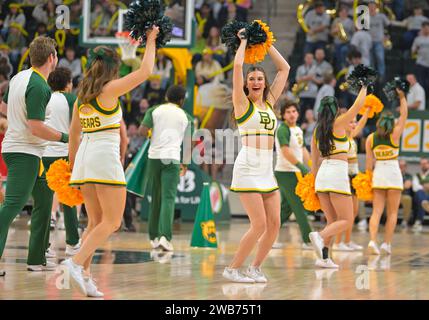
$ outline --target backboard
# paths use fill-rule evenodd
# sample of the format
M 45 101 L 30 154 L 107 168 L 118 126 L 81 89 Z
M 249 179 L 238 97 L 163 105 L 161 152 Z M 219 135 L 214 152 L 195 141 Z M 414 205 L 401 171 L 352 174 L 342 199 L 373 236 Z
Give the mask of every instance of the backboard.
M 128 31 L 124 27 L 124 17 L 131 0 L 84 0 L 83 7 L 83 12 L 81 20 L 81 25 L 80 42 L 82 46 L 90 47 L 100 45 L 116 45 L 122 40 L 115 38 L 116 32 Z M 194 8 L 194 0 L 159 0 L 163 2 L 165 10 L 165 15 L 170 17 L 173 23 L 173 33 L 172 40 L 168 43 L 167 47 L 192 47 L 194 28 L 193 24 Z

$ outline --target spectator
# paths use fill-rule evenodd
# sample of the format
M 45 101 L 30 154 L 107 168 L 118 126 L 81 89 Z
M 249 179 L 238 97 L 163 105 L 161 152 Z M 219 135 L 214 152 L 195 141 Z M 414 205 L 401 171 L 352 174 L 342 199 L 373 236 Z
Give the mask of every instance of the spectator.
M 429 160 L 426 158 L 422 158 L 420 161 L 420 172 L 413 176 L 412 184 L 412 188 L 414 195 L 414 213 L 413 211 L 415 222 L 413 226 L 413 231 L 421 231 L 425 212 L 422 206 L 422 201 L 426 199 L 426 194 L 423 187 L 423 182 L 429 175 Z
M 36 6 L 33 11 L 32 15 L 36 20 L 36 21 L 40 23 L 44 23 L 47 27 L 48 31 L 53 29 L 55 26 L 57 16 L 56 13 L 56 6 L 53 0 L 49 0 L 45 3 L 43 3 Z
M 219 82 L 224 80 L 224 76 L 223 72 L 213 76 L 213 74 L 218 73 L 222 68 L 219 62 L 213 59 L 213 53 L 210 49 L 206 48 L 203 52 L 202 60 L 197 63 L 195 69 L 196 81 L 197 85 L 201 85 L 205 83 L 212 82 Z
M 136 154 L 143 144 L 144 140 L 144 139 L 138 132 L 138 124 L 134 122 L 131 122 L 128 126 L 127 130 L 127 134 L 129 139 L 128 152 L 128 156 L 129 158 L 133 158 L 135 154 Z
M 314 53 L 315 50 L 319 48 L 323 48 L 327 45 L 329 33 L 330 17 L 329 15 L 325 13 L 325 7 L 322 1 L 317 1 L 314 5 L 314 9 L 308 12 L 305 17 L 305 22 L 309 29 L 306 36 L 306 41 L 304 49 L 304 53 Z
M 427 177 L 421 182 L 423 183 L 423 187 L 425 194 L 426 197 L 425 198 L 422 202 L 422 207 L 425 212 L 429 213 L 429 177 Z
M 58 66 L 65 67 L 71 70 L 72 74 L 73 82 L 73 86 L 76 87 L 82 74 L 81 62 L 80 59 L 76 58 L 76 54 L 75 49 L 71 47 L 67 47 L 65 50 L 65 57 L 60 59 Z
M 228 21 L 229 9 L 229 4 L 227 0 L 217 0 L 213 5 L 213 16 L 215 20 L 216 24 L 219 28 L 223 27 Z
M 1 32 L 1 36 L 6 40 L 10 25 L 14 23 L 21 25 L 23 27 L 25 27 L 26 19 L 24 14 L 19 3 L 10 3 L 9 6 L 10 11 L 7 15 L 3 23 L 2 29 Z
M 429 19 L 423 15 L 423 11 L 421 7 L 416 6 L 413 10 L 413 15 L 409 17 L 402 21 L 391 21 L 392 25 L 406 27 L 407 31 L 403 35 L 404 49 L 410 49 L 414 40 L 418 35 L 422 27 L 422 23 L 429 21 Z
M 363 29 L 358 29 L 353 35 L 350 43 L 352 47 L 349 51 L 354 50 L 358 51 L 361 55 L 361 59 L 362 59 L 361 63 L 367 66 L 370 66 L 371 56 L 371 52 L 373 44 L 372 39 L 370 34 L 367 30 Z
M 276 108 L 274 108 L 279 110 L 279 109 L 281 105 L 286 103 L 286 101 L 296 101 L 296 98 L 290 90 L 290 83 L 288 79 L 286 82 L 286 84 L 282 94 L 279 98 L 276 104 Z
M 411 216 L 412 208 L 412 202 L 413 204 L 412 198 L 413 194 L 412 185 L 412 177 L 407 171 L 407 162 L 404 160 L 400 160 L 399 163 L 400 168 L 402 173 L 404 184 L 404 188 L 402 192 L 401 199 L 401 203 L 403 211 L 403 214 L 402 227 L 405 228 L 407 227 Z
M 307 147 L 308 151 L 311 151 L 311 142 L 313 135 L 313 133 L 317 123 L 316 122 L 314 111 L 310 109 L 307 109 L 305 113 L 305 117 L 304 121 L 301 126 L 301 128 L 304 132 L 304 138 L 305 146 Z
M 313 109 L 314 110 L 314 114 L 317 115 L 317 114 L 322 98 L 328 96 L 334 96 L 335 94 L 336 79 L 334 75 L 331 73 L 325 73 L 323 79 L 323 85 L 318 91 Z
M 410 88 L 409 92 L 407 96 L 407 101 L 409 109 L 418 110 L 425 110 L 426 106 L 426 97 L 425 92 L 422 86 L 418 83 L 416 78 L 414 74 L 407 74 L 406 78 L 407 80 L 410 84 Z
M 429 22 L 424 22 L 422 25 L 421 35 L 416 38 L 413 43 L 412 48 L 412 53 L 417 53 L 416 70 L 416 74 L 418 82 L 422 85 L 425 90 L 427 96 L 429 93 Z
M 320 48 L 315 51 L 315 60 L 316 73 L 315 80 L 316 84 L 320 87 L 324 84 L 324 75 L 327 74 L 331 74 L 333 73 L 333 69 L 331 64 L 325 60 L 325 50 L 321 48 Z
M 161 76 L 161 87 L 162 89 L 166 89 L 170 80 L 171 74 L 172 76 L 173 65 L 172 61 L 167 57 L 165 55 L 162 50 L 158 50 L 157 53 L 156 60 L 154 68 L 153 73 Z
M 300 101 L 300 111 L 301 109 L 300 119 L 299 123 L 302 123 L 303 117 L 307 109 L 313 109 L 318 89 L 317 85 L 315 81 L 316 69 L 314 62 L 314 58 L 312 53 L 306 53 L 304 59 L 304 64 L 298 67 L 296 74 L 296 82 L 299 86 L 302 82 L 303 90 L 298 94 Z
M 19 62 L 22 55 L 26 49 L 26 38 L 27 32 L 23 29 L 21 25 L 16 23 L 12 23 L 9 27 L 9 31 L 6 43 L 9 47 L 10 51 L 9 54 L 9 58 L 15 72 L 17 72 Z
M 239 21 L 247 22 L 248 12 L 252 5 L 252 0 L 237 0 L 235 1 L 236 5 L 236 14 L 235 19 Z
M 353 35 L 354 31 L 354 24 L 353 20 L 348 17 L 349 8 L 345 6 L 340 6 L 339 16 L 333 22 L 331 28 L 331 34 L 334 38 L 335 54 L 335 65 L 338 71 L 342 69 L 346 66 L 346 60 L 349 49 L 351 39 Z M 347 39 L 343 39 L 340 34 L 339 23 L 343 26 Z
M 219 28 L 213 25 L 210 29 L 206 42 L 206 47 L 212 50 L 213 54 L 213 58 L 217 61 L 223 66 L 225 65 L 225 56 L 227 49 L 225 45 L 221 43 L 220 32 Z
M 386 15 L 382 13 L 377 12 L 377 5 L 375 1 L 371 0 L 368 5 L 370 17 L 370 30 L 369 30 L 372 40 L 372 52 L 371 56 L 372 66 L 377 68 L 379 75 L 378 80 L 382 83 L 384 82 L 385 72 L 385 55 L 384 42 L 385 34 L 384 36 L 385 27 L 389 26 L 390 22 Z
M 198 25 L 198 29 L 199 27 L 202 36 L 205 40 L 208 37 L 209 31 L 211 27 L 216 25 L 216 23 L 213 16 L 213 12 L 211 7 L 210 4 L 209 4 L 205 2 L 201 7 L 200 11 L 196 14 Z

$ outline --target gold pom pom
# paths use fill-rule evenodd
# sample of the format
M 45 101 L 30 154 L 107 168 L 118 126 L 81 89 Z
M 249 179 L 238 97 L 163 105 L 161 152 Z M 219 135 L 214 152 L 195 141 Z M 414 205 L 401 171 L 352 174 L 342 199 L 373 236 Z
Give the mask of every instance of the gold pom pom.
M 58 198 L 59 202 L 72 207 L 83 203 L 83 197 L 80 190 L 74 188 L 69 185 L 71 174 L 71 170 L 70 165 L 67 161 L 63 159 L 59 159 L 52 163 L 47 172 L 46 175 L 47 182 L 50 189 L 57 193 Z
M 298 176 L 298 183 L 296 187 L 295 192 L 300 198 L 303 203 L 304 208 L 309 211 L 315 211 L 320 210 L 321 206 L 320 207 L 320 202 L 317 195 L 315 191 L 315 176 L 311 173 L 309 173 L 303 177 Z
M 371 93 L 370 95 L 366 96 L 364 103 L 364 105 L 359 112 L 360 115 L 364 115 L 368 107 L 370 110 L 368 114 L 368 118 L 372 118 L 383 110 L 384 106 L 380 99 Z
M 245 58 L 244 62 L 247 64 L 255 64 L 260 62 L 264 60 L 265 56 L 268 52 L 268 50 L 275 41 L 274 36 L 267 24 L 266 24 L 260 20 L 255 20 L 262 28 L 265 32 L 267 36 L 267 40 L 263 43 L 258 44 L 250 46 L 245 50 Z
M 366 201 L 370 201 L 373 199 L 372 184 L 372 172 L 367 172 L 365 173 L 361 173 L 357 174 L 355 178 L 353 178 L 352 183 L 353 188 L 356 190 L 356 195 L 359 200 Z

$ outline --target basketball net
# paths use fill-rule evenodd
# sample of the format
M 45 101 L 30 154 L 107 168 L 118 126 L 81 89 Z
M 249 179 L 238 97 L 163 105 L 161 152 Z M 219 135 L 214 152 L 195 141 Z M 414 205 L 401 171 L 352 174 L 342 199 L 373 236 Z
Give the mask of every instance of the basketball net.
M 115 35 L 116 39 L 120 40 L 118 44 L 121 50 L 121 58 L 122 60 L 135 59 L 136 57 L 136 51 L 138 47 L 140 44 L 140 42 L 130 37 L 130 32 L 126 31 L 122 32 L 117 32 Z

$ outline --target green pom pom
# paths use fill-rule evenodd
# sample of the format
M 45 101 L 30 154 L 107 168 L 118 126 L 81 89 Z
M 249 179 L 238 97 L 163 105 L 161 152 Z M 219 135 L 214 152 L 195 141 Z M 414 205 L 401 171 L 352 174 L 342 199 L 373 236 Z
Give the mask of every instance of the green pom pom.
M 164 16 L 164 10 L 159 0 L 136 0 L 130 4 L 129 9 L 125 17 L 125 28 L 130 31 L 130 36 L 137 41 L 142 40 L 142 45 L 146 45 L 146 31 L 151 29 L 154 24 L 160 28 L 156 41 L 157 48 L 165 46 L 167 42 L 171 40 L 173 25 L 169 17 Z
M 384 92 L 389 101 L 393 101 L 397 99 L 398 97 L 398 93 L 397 95 L 396 89 L 399 89 L 403 91 L 406 96 L 408 94 L 410 85 L 408 81 L 398 76 L 391 81 L 386 84 L 383 89 Z

